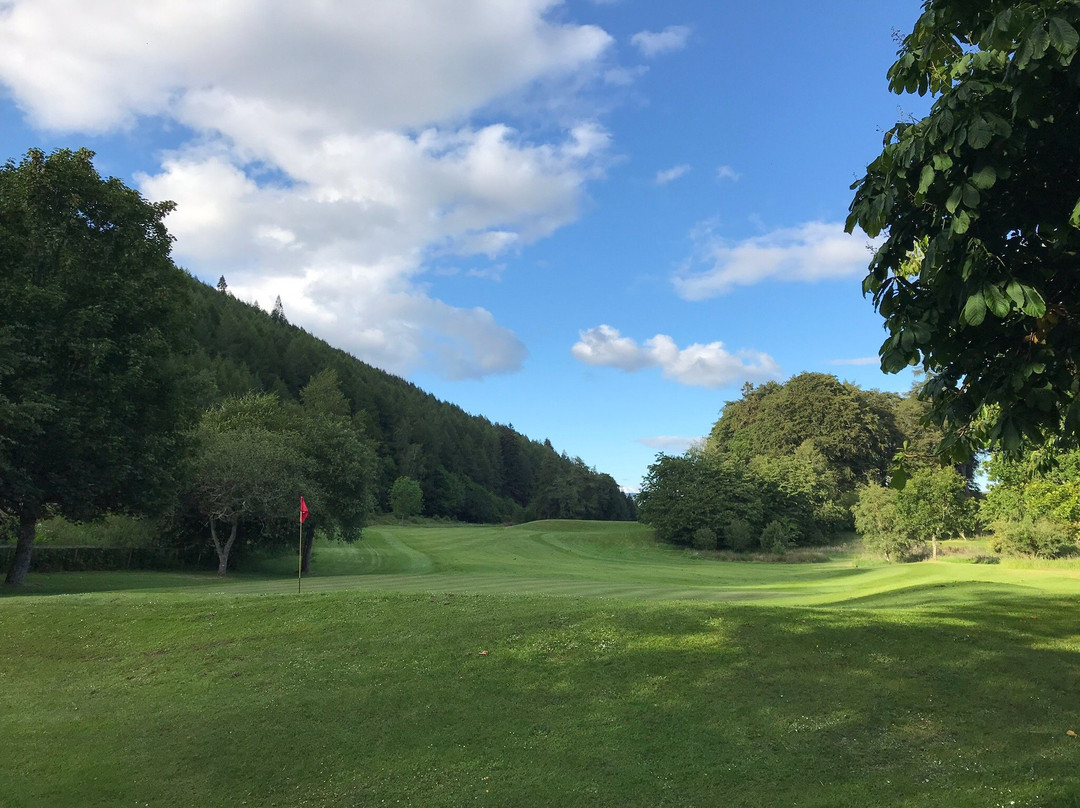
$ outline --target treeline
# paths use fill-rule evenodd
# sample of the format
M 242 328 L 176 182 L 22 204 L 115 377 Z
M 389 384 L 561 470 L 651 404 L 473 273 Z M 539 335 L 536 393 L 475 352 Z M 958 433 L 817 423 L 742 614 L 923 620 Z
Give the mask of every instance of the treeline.
M 587 466 L 582 460 L 557 452 L 549 441 L 532 441 L 508 425 L 497 424 L 440 400 L 407 381 L 366 364 L 289 323 L 281 304 L 270 315 L 231 296 L 223 279 L 217 290 L 192 280 L 192 334 L 196 347 L 190 361 L 201 408 L 208 408 L 229 398 L 257 392 L 273 394 L 284 402 L 299 402 L 303 388 L 321 372 L 332 371 L 351 418 L 371 442 L 375 457 L 374 478 L 371 487 L 376 507 L 389 511 L 389 492 L 396 478 L 405 476 L 421 483 L 424 515 L 478 523 L 509 522 L 550 518 L 630 520 L 636 516 L 633 500 L 622 492 L 614 479 Z
M 784 551 L 790 547 L 825 543 L 836 534 L 854 529 L 853 509 L 868 490 L 880 490 L 890 477 L 895 456 L 903 449 L 913 479 L 939 464 L 931 452 L 941 433 L 924 423 L 926 405 L 913 395 L 904 396 L 864 389 L 826 374 L 803 373 L 782 384 L 745 385 L 740 399 L 727 403 L 703 445 L 677 457 L 661 455 L 650 468 L 638 500 L 641 520 L 653 525 L 660 540 L 707 549 Z M 960 496 L 970 498 L 974 461 L 945 470 L 959 481 Z
M 388 492 L 396 478 L 412 479 L 420 486 L 426 515 L 476 522 L 510 522 L 533 518 L 632 519 L 634 507 L 612 478 L 513 430 L 440 401 L 399 378 L 376 370 L 288 323 L 280 299 L 270 315 L 232 298 L 223 278 L 216 292 L 178 269 L 170 258 L 171 239 L 163 222 L 173 204 L 148 202 L 118 180 L 99 177 L 90 150 L 45 152 L 31 149 L 22 161 L 0 164 L 0 533 L 17 541 L 5 582 L 20 585 L 29 571 L 38 522 L 58 515 L 79 522 L 122 512 L 161 519 L 174 546 L 184 552 L 212 543 L 223 574 L 235 549 L 295 540 L 300 494 L 311 504 L 304 540 L 308 549 L 316 528 L 352 541 L 374 509 L 387 507 Z
M 1080 450 L 1060 451 L 1049 444 L 1031 447 L 1011 457 L 999 452 L 992 455 L 984 465 L 991 485 L 979 515 L 993 531 L 992 549 L 1008 554 L 1051 558 L 1075 554 L 1080 536 Z

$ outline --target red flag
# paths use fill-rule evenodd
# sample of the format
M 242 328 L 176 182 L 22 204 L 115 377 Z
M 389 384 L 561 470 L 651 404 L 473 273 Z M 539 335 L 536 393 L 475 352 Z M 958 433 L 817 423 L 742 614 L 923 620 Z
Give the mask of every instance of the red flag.
M 309 515 L 309 511 L 307 507 L 303 497 L 301 495 L 300 502 L 300 522 L 302 525 Z

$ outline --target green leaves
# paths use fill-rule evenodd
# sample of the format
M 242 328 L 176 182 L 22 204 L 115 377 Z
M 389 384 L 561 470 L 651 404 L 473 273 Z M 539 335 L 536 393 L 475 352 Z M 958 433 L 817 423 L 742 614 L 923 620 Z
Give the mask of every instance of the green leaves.
M 1005 319 L 1013 310 L 1018 310 L 1031 317 L 1041 317 L 1045 312 L 1045 303 L 1039 293 L 1031 287 L 1022 284 L 1014 279 L 1003 285 L 992 283 L 985 283 L 979 291 L 970 295 L 966 300 L 960 316 L 961 323 L 971 326 L 978 326 L 982 324 L 988 311 L 998 318 Z
M 954 214 L 959 206 L 963 198 L 964 188 L 963 184 L 954 187 L 945 204 L 945 208 L 950 214 Z
M 988 190 L 994 185 L 998 177 L 996 169 L 991 165 L 987 165 L 982 168 L 971 177 L 971 183 L 974 188 L 981 190 Z
M 967 232 L 970 226 L 972 219 L 971 215 L 966 211 L 960 211 L 953 220 L 951 226 L 951 230 L 954 235 L 962 235 Z
M 1017 50 L 1013 63 L 1018 70 L 1024 70 L 1030 66 L 1032 62 L 1041 59 L 1045 54 L 1051 42 L 1049 33 L 1040 23 L 1036 23 L 1026 32 Z
M 1002 318 L 1006 317 L 1010 311 L 1010 307 L 1009 300 L 999 287 L 989 283 L 983 286 L 983 298 L 987 308 L 997 317 Z
M 1075 52 L 1080 41 L 1080 36 L 1072 25 L 1060 17 L 1051 17 L 1048 22 L 1048 35 L 1050 44 L 1062 55 L 1067 55 Z
M 921 196 L 925 194 L 932 184 L 936 174 L 934 167 L 930 163 L 923 166 L 920 178 L 920 182 L 918 187 L 917 194 Z M 1080 202 L 1077 207 L 1080 208 Z
M 932 377 L 926 389 L 937 419 L 949 427 L 939 447 L 943 457 L 953 445 L 970 448 L 988 442 L 1011 446 L 1059 432 L 1069 403 L 1080 395 L 1074 366 L 1080 361 L 1080 327 L 1061 316 L 1080 296 L 1080 281 L 1073 269 L 1080 248 L 1080 180 L 1074 170 L 1080 134 L 1076 97 L 1080 77 L 1080 3 L 1073 0 L 993 0 L 988 4 L 956 0 L 923 0 L 923 12 L 911 34 L 904 39 L 892 74 L 893 88 L 928 90 L 938 95 L 928 116 L 893 127 L 881 155 L 857 184 L 850 222 L 888 235 L 875 256 L 866 284 L 891 336 L 881 349 L 882 369 L 895 372 L 913 360 L 922 361 Z M 975 424 L 987 405 L 999 406 L 1004 424 L 995 430 Z M 927 245 L 915 273 L 909 256 L 913 244 Z M 924 323 L 930 328 L 929 340 L 916 333 L 911 324 Z M 1080 446 L 1080 428 L 1063 439 Z M 1032 375 L 1036 365 L 1046 372 Z
M 1008 283 L 1006 290 L 1006 294 L 1009 298 L 1016 306 L 1017 308 L 1021 308 L 1025 305 L 1026 299 L 1024 288 L 1019 282 L 1013 280 Z
M 1041 294 L 1033 287 L 1023 287 L 1025 295 L 1025 302 L 1022 308 L 1023 313 L 1031 317 L 1038 318 L 1042 318 L 1046 313 L 1046 304 Z
M 991 141 L 994 135 L 994 131 L 990 124 L 982 116 L 976 115 L 968 125 L 967 134 L 967 141 L 970 146 L 975 149 L 981 149 L 986 147 Z
M 986 302 L 982 292 L 970 295 L 965 304 L 961 314 L 961 322 L 971 326 L 979 326 L 984 320 L 987 308 Z

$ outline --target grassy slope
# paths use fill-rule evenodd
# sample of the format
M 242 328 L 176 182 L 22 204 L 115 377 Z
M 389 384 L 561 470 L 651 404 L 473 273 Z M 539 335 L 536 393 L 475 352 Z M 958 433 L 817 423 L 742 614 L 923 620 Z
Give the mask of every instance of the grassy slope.
M 1078 680 L 1080 570 L 1064 565 L 1035 569 L 944 563 L 898 566 L 721 564 L 654 547 L 635 526 L 540 523 L 514 528 L 378 528 L 357 548 L 320 548 L 304 595 L 295 596 L 295 580 L 243 575 L 222 585 L 203 576 L 39 575 L 38 593 L 127 586 L 127 591 L 4 598 L 0 610 L 0 805 L 613 805 L 943 805 L 1078 805 L 1080 742 L 1064 733 L 1080 727 Z

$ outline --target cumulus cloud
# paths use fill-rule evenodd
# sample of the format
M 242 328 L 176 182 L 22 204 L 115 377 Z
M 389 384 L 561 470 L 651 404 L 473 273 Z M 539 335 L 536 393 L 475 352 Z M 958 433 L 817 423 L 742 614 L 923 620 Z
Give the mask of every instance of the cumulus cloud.
M 661 185 L 667 184 L 681 177 L 690 171 L 690 166 L 685 164 L 681 164 L 665 170 L 658 171 L 655 178 L 656 184 Z
M 262 0 L 132 4 L 123 0 L 5 0 L 0 17 L 0 81 L 34 125 L 48 129 L 106 134 L 137 126 L 150 116 L 191 137 L 136 181 L 147 196 L 179 203 L 169 222 L 178 261 L 205 278 L 224 274 L 238 296 L 272 300 L 280 293 L 291 320 L 396 373 L 429 366 L 455 378 L 517 370 L 525 353 L 520 341 L 483 309 L 454 308 L 428 296 L 420 277 L 432 255 L 501 257 L 574 221 L 587 183 L 602 173 L 610 135 L 586 115 L 566 122 L 561 135 L 536 137 L 510 121 L 493 119 L 500 100 L 539 86 L 576 87 L 603 67 L 612 39 L 598 27 L 561 22 L 547 15 L 559 0 L 464 0 L 450 4 L 429 0 L 371 0 L 362 4 Z M 484 125 L 472 123 L 483 109 Z
M 601 325 L 579 332 L 580 340 L 571 347 L 572 356 L 582 362 L 591 365 L 617 368 L 627 372 L 634 372 L 653 367 L 660 368 L 663 377 L 684 385 L 714 388 L 729 386 L 740 381 L 779 378 L 780 368 L 772 357 L 765 353 L 743 350 L 733 353 L 729 352 L 721 341 L 705 344 L 694 343 L 681 350 L 670 336 L 659 334 L 640 344 L 608 325 Z
M 681 25 L 672 25 L 659 32 L 645 31 L 638 32 L 631 37 L 631 43 L 646 57 L 652 57 L 662 53 L 679 50 L 686 46 L 691 31 L 690 27 Z
M 707 226 L 695 233 L 696 251 L 694 258 L 673 279 L 678 294 L 686 300 L 702 300 L 725 294 L 738 286 L 752 285 L 767 280 L 807 282 L 857 276 L 866 272 L 873 249 L 881 242 L 872 240 L 863 233 L 846 234 L 842 223 L 812 222 L 795 227 L 782 229 L 733 243 L 715 236 Z
M 704 437 L 657 436 L 639 438 L 638 442 L 646 446 L 668 454 L 683 454 L 693 446 L 700 444 L 704 441 Z

